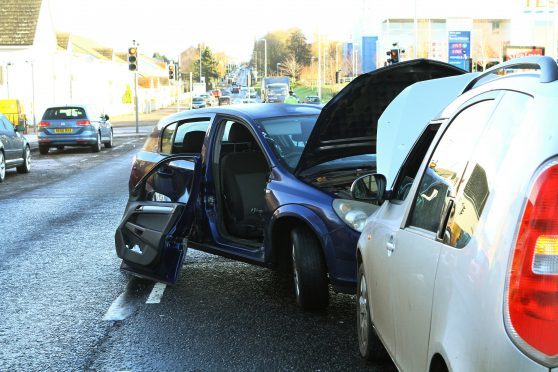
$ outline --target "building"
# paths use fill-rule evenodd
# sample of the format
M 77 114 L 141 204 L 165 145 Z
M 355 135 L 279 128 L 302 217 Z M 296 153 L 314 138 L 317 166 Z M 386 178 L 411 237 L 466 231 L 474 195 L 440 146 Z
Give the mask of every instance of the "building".
M 546 55 L 557 57 L 557 27 L 556 0 L 495 0 L 490 2 L 478 0 L 461 1 L 453 0 L 390 0 L 387 7 L 386 2 L 378 0 L 363 0 L 357 35 L 365 36 L 378 35 L 377 54 L 377 65 L 382 66 L 388 57 L 385 53 L 394 47 L 405 51 L 401 55 L 401 60 L 416 58 L 429 58 L 453 63 L 460 57 L 464 59 L 472 58 L 474 67 L 483 68 L 504 60 L 504 51 L 511 46 L 521 47 L 514 56 L 544 51 Z

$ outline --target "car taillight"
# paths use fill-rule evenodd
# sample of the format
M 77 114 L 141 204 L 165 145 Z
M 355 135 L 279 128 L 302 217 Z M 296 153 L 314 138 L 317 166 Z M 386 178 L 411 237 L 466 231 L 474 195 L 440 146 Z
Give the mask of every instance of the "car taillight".
M 50 122 L 46 121 L 40 121 L 39 123 L 39 127 L 46 127 L 50 126 Z
M 75 123 L 78 125 L 89 125 L 91 124 L 90 120 L 80 120 Z
M 508 276 L 506 312 L 506 325 L 515 343 L 531 357 L 550 367 L 558 366 L 558 164 L 553 163 L 538 174 L 529 194 L 521 220 Z

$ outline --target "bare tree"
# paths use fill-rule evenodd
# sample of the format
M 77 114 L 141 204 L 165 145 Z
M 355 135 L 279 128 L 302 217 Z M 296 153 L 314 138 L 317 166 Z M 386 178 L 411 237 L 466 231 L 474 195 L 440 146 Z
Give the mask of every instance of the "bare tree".
M 288 53 L 281 63 L 281 67 L 285 75 L 292 77 L 294 81 L 298 80 L 303 69 L 303 65 L 298 62 L 295 53 Z

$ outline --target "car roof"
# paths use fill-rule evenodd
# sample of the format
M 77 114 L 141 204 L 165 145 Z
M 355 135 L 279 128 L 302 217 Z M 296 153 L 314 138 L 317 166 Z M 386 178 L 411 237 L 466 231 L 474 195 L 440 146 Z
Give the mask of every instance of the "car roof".
M 531 56 L 516 59 L 501 63 L 487 70 L 472 81 L 468 85 L 461 96 L 445 108 L 438 117 L 441 119 L 445 119 L 471 98 L 484 92 L 496 90 L 513 90 L 528 94 L 535 97 L 542 92 L 543 96 L 549 94 L 547 90 L 552 89 L 550 96 L 554 97 L 556 94 L 554 92 L 558 85 L 558 66 L 556 61 L 552 57 L 546 56 Z M 511 74 L 501 74 L 507 70 L 513 70 Z M 538 72 L 533 72 L 533 68 Z
M 226 115 L 233 115 L 244 119 L 250 121 L 273 117 L 295 116 L 306 115 L 318 115 L 321 110 L 321 106 L 301 105 L 297 104 L 267 103 L 253 103 L 235 107 L 212 107 L 193 110 L 189 110 L 174 114 L 164 118 L 159 123 L 159 127 L 165 126 L 169 123 L 190 118 L 192 116 L 199 116 L 205 114 L 211 115 L 215 114 Z

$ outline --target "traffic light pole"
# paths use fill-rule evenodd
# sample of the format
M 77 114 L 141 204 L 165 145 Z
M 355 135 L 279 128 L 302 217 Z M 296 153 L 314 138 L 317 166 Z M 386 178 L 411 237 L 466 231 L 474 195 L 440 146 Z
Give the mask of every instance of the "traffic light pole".
M 138 109 L 139 103 L 137 91 L 137 72 L 134 72 L 134 86 L 135 106 L 135 115 L 136 129 L 136 133 L 139 133 L 139 118 L 138 120 L 139 114 L 139 107 Z

